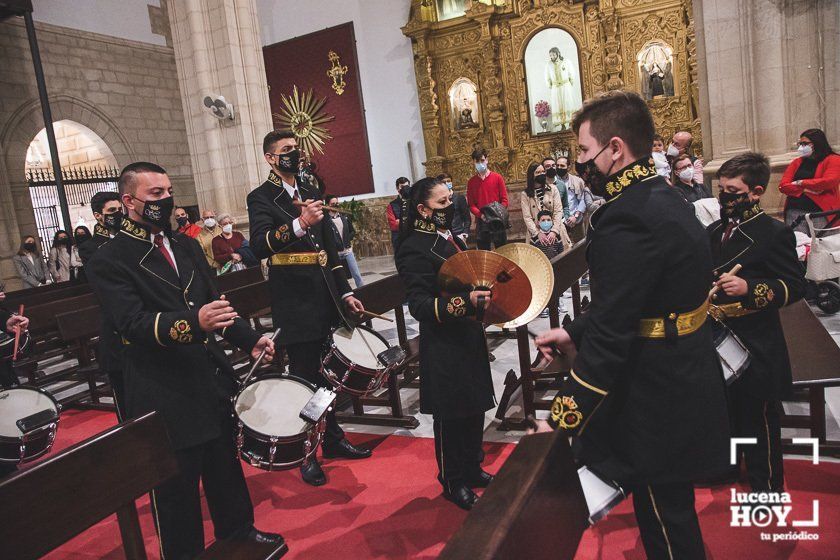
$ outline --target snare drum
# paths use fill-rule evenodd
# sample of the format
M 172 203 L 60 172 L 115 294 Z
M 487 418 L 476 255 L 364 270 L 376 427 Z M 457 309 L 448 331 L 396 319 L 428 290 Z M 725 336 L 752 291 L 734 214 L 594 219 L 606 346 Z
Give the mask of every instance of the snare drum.
M 739 378 L 750 365 L 751 357 L 749 351 L 739 338 L 727 327 L 719 321 L 715 320 L 712 323 L 713 339 L 723 371 L 725 382 L 728 386 Z
M 60 405 L 50 394 L 41 389 L 29 387 L 17 387 L 0 391 L 0 462 L 10 464 L 24 463 L 36 459 L 49 452 L 54 442 L 59 422 Z
M 391 370 L 380 361 L 378 356 L 389 348 L 387 341 L 375 331 L 364 326 L 359 326 L 352 330 L 342 327 L 335 330 L 327 340 L 327 352 L 322 364 L 321 373 L 337 390 L 358 396 L 365 396 L 381 387 L 387 380 Z
M 270 471 L 290 469 L 300 465 L 314 455 L 320 443 L 325 423 L 313 424 L 300 418 L 299 414 L 316 392 L 316 387 L 299 378 L 281 373 L 268 373 L 252 379 L 242 387 L 234 398 L 234 411 L 237 421 L 236 446 L 241 459 L 255 467 Z
M 5 360 L 11 360 L 13 357 L 15 336 L 7 333 L 3 331 L 4 332 L 0 332 L 0 359 Z M 25 354 L 28 350 L 31 338 L 28 330 L 26 331 L 22 331 L 19 338 L 18 351 L 18 356 Z
M 584 466 L 578 469 L 578 474 L 589 512 L 589 523 L 593 525 L 598 521 L 606 516 L 608 512 L 623 500 L 626 496 L 622 488 L 613 483 L 605 481 L 587 468 L 588 467 Z

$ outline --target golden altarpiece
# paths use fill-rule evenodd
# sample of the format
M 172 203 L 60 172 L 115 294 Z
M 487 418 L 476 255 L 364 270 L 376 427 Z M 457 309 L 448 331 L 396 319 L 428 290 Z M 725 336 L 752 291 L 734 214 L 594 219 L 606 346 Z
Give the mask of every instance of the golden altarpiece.
M 701 147 L 695 38 L 690 0 L 412 0 L 410 19 L 402 30 L 412 41 L 426 155 L 426 173 L 432 176 L 447 171 L 460 186 L 474 173 L 469 156 L 475 146 L 487 147 L 492 167 L 510 182 L 524 182 L 527 166 L 547 154 L 574 156 L 575 142 L 567 122 L 583 100 L 604 91 L 622 89 L 640 92 L 648 101 L 659 132 L 666 138 L 679 129 L 691 130 L 695 139 L 693 150 L 699 154 Z

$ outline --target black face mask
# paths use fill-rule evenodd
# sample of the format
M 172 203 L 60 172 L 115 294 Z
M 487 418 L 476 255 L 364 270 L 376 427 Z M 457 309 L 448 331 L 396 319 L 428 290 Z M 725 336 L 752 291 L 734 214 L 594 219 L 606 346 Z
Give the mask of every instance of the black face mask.
M 542 175 L 538 175 L 534 176 L 534 182 L 538 184 L 544 186 L 546 183 L 546 175 L 544 174 Z
M 36 245 L 34 242 L 24 243 L 23 247 L 27 252 L 34 253 L 36 250 Z
M 75 240 L 77 244 L 81 244 L 90 239 L 90 235 L 89 235 L 85 233 L 75 234 Z
M 55 241 L 55 245 L 58 245 L 63 246 L 68 244 L 68 238 L 59 238 Z
M 566 168 L 558 168 L 557 172 L 558 172 L 559 177 L 564 178 L 568 175 L 568 169 Z
M 604 197 L 606 194 L 606 185 L 608 181 L 608 175 L 600 171 L 595 163 L 595 159 L 607 148 L 609 144 L 607 144 L 593 157 L 583 163 L 575 162 L 575 168 L 578 176 L 582 178 L 590 187 L 593 194 Z M 613 164 L 611 164 L 610 171 L 612 170 Z
M 433 209 L 431 217 L 431 221 L 436 227 L 449 230 L 451 228 L 454 216 L 455 204 L 451 204 L 446 207 L 441 209 Z
M 719 201 L 721 208 L 721 217 L 728 219 L 738 218 L 754 204 L 748 200 L 748 193 L 729 193 L 722 190 L 719 194 Z
M 154 201 L 144 201 L 134 198 L 144 204 L 142 215 L 145 221 L 149 224 L 163 230 L 167 230 L 171 229 L 170 219 L 174 208 L 174 197 L 170 196 L 166 198 Z
M 557 175 L 557 170 L 554 168 L 550 168 L 546 169 L 546 174 L 548 178 L 555 178 Z
M 190 219 L 186 216 L 176 217 L 176 221 L 179 227 L 183 227 L 188 224 L 189 220 Z
M 105 228 L 112 232 L 117 232 L 121 227 L 122 222 L 123 218 L 123 212 L 120 210 L 113 213 L 103 215 L 103 224 Z
M 281 172 L 297 174 L 300 172 L 299 164 L 300 160 L 300 149 L 296 149 L 284 154 L 276 154 L 277 160 L 276 165 Z

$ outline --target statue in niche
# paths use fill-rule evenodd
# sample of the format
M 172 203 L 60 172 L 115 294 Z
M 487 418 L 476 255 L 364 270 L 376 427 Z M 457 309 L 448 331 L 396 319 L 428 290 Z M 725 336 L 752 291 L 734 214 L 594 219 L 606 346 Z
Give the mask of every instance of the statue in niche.
M 673 57 L 673 52 L 670 46 L 661 41 L 652 41 L 645 45 L 637 55 L 637 62 L 642 96 L 647 100 L 674 96 Z
M 466 78 L 458 78 L 453 84 L 449 91 L 450 105 L 452 113 L 453 129 L 458 130 L 478 127 L 477 119 L 479 118 L 478 111 L 478 104 L 477 89 L 474 83 Z
M 549 51 L 549 60 L 545 67 L 545 80 L 550 92 L 550 103 L 552 120 L 555 130 L 563 130 L 569 128 L 573 115 L 577 108 L 574 98 L 574 79 L 569 66 L 557 47 L 552 47 Z
M 438 19 L 441 21 L 458 17 L 465 15 L 467 0 L 437 0 Z
M 562 28 L 550 27 L 540 31 L 532 37 L 525 48 L 524 63 L 532 135 L 564 131 L 569 129 L 573 115 L 582 105 L 582 94 L 579 50 L 573 36 Z

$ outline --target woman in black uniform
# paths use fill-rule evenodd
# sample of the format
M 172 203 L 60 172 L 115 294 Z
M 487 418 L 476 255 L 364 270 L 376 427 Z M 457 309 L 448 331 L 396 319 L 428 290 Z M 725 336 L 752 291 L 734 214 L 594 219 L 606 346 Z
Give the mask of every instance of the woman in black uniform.
M 478 290 L 456 294 L 442 294 L 438 287 L 437 273 L 448 257 L 466 249 L 465 244 L 450 232 L 454 208 L 449 190 L 445 184 L 432 178 L 424 178 L 413 185 L 402 213 L 396 256 L 396 266 L 407 287 L 409 311 L 420 325 L 420 393 L 421 413 L 433 414 L 436 456 L 444 497 L 464 509 L 471 509 L 477 498 L 471 488 L 486 487 L 494 478 L 481 469 L 484 413 L 494 406 L 495 402 L 485 336 L 482 324 L 474 320 L 479 296 L 491 299 L 490 292 Z

